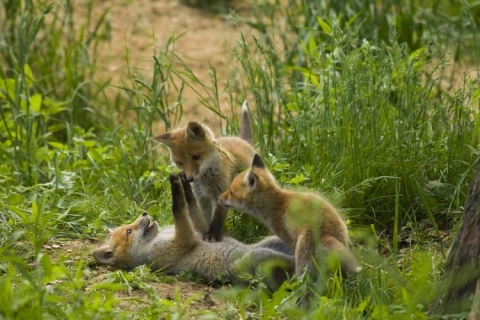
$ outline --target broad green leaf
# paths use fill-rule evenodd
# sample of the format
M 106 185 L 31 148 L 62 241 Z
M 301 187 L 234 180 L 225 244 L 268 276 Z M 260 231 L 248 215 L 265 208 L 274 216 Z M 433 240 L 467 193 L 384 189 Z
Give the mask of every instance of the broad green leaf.
M 43 102 L 44 108 L 48 110 L 48 114 L 52 115 L 55 114 L 59 113 L 65 110 L 66 110 L 66 102 L 60 102 L 49 99 L 44 99 Z
M 309 51 L 310 53 L 314 53 L 317 47 L 317 45 L 315 39 L 315 38 L 312 33 L 310 33 L 309 40 Z
M 38 149 L 36 153 L 36 157 L 38 160 L 49 161 L 51 160 L 50 152 L 46 147 L 42 147 Z
M 32 205 L 32 213 L 31 220 L 36 223 L 39 220 L 40 216 L 40 209 L 38 204 L 36 200 L 33 200 Z
M 31 88 L 34 83 L 35 83 L 35 79 L 33 75 L 32 71 L 28 64 L 25 64 L 24 68 L 25 80 L 26 83 L 28 88 Z
M 83 146 L 88 147 L 94 147 L 96 145 L 96 141 L 94 140 L 86 140 L 82 138 L 74 137 L 73 139 L 75 143 L 76 143 Z
M 52 274 L 53 265 L 49 255 L 42 252 L 40 260 L 42 266 L 45 273 L 48 278 L 51 278 L 53 273 Z
M 320 17 L 317 17 L 317 20 L 319 24 L 323 30 L 323 31 L 329 35 L 332 35 L 332 30 L 330 26 Z
M 380 304 L 375 306 L 371 316 L 373 320 L 374 319 L 387 319 L 389 315 L 389 314 L 387 306 Z
M 11 205 L 17 205 L 17 206 L 25 202 L 25 196 L 21 194 L 15 193 L 13 193 L 8 196 L 8 203 Z
M 320 86 L 319 85 L 319 81 L 317 77 L 310 72 L 312 71 L 302 71 L 302 73 L 306 79 L 307 79 L 316 87 Z
M 29 99 L 31 110 L 36 113 L 39 113 L 42 105 L 42 95 L 40 94 L 35 94 L 31 96 L 30 97 Z
M 286 183 L 293 184 L 297 185 L 306 180 L 307 180 L 303 174 L 302 172 L 300 175 L 298 175 L 290 180 Z
M 20 217 L 23 223 L 29 223 L 30 221 L 30 220 L 26 212 L 25 212 L 17 206 L 9 206 L 8 209 L 12 211 L 14 213 L 19 217 Z
M 414 51 L 409 55 L 409 59 L 410 61 L 415 60 L 419 58 L 424 54 L 425 50 L 425 48 L 420 48 Z
M 362 13 L 358 13 L 356 14 L 351 18 L 348 20 L 345 26 L 346 28 L 350 27 L 350 26 L 361 14 Z
M 48 131 L 49 133 L 53 133 L 61 131 L 65 129 L 65 124 L 61 123 L 56 123 L 58 124 L 55 124 L 48 126 Z
M 13 100 L 15 92 L 15 81 L 12 79 L 8 79 L 4 80 L 0 79 L 0 98 L 2 98 L 6 99 L 8 95 L 9 98 Z
M 472 102 L 474 103 L 478 103 L 478 102 L 480 99 L 480 91 L 479 89 L 475 89 L 473 93 Z
M 356 311 L 360 313 L 364 313 L 364 312 L 369 304 L 370 302 L 371 297 L 369 296 L 367 296 L 366 299 L 362 300 L 362 302 L 356 307 Z
M 49 141 L 51 142 L 48 142 L 49 145 L 57 149 L 63 150 L 67 150 L 68 148 L 67 146 L 61 143 L 57 142 Z

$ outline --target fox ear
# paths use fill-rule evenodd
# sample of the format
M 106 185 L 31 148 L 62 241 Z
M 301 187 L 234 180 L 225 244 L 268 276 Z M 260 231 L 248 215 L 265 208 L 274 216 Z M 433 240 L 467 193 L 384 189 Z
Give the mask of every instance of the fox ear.
M 153 138 L 153 139 L 162 143 L 169 147 L 173 145 L 173 142 L 172 137 L 170 132 L 166 132 L 168 133 L 161 134 Z
M 113 254 L 114 253 L 112 249 L 107 245 L 105 245 L 93 251 L 93 255 L 99 262 L 110 265 L 113 265 L 115 261 L 115 258 Z
M 255 189 L 258 183 L 258 178 L 256 174 L 251 171 L 248 171 L 245 177 L 245 181 L 246 185 L 253 189 Z
M 254 156 L 252 163 L 252 169 L 254 168 L 265 169 L 266 167 L 261 157 L 257 152 Z
M 197 122 L 189 122 L 186 129 L 187 137 L 187 138 L 192 139 L 203 139 L 205 136 L 205 131 L 201 124 L 200 124 Z
M 107 240 L 110 239 L 115 229 L 113 228 L 107 228 Z

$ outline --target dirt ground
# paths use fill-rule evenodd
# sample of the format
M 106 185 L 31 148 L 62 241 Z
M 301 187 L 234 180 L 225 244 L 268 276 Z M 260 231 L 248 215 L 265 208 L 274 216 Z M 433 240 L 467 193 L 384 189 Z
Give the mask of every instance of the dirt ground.
M 108 20 L 111 25 L 111 41 L 102 45 L 97 63 L 99 77 L 104 79 L 111 78 L 110 92 L 114 94 L 118 92 L 117 86 L 122 87 L 122 81 L 131 82 L 133 76 L 142 79 L 151 75 L 154 54 L 160 52 L 167 42 L 169 38 L 173 36 L 177 38 L 174 45 L 173 50 L 188 66 L 203 83 L 210 83 L 209 67 L 215 68 L 219 80 L 218 85 L 223 108 L 230 111 L 224 91 L 226 84 L 226 76 L 232 72 L 231 64 L 232 58 L 226 44 L 232 44 L 239 38 L 241 33 L 248 35 L 251 31 L 247 25 L 234 25 L 228 15 L 228 11 L 223 6 L 220 14 L 219 10 L 189 6 L 179 0 L 122 0 L 118 1 L 97 1 L 94 15 L 97 19 L 105 10 L 109 10 Z M 183 99 L 184 116 L 181 123 L 192 120 L 202 121 L 209 123 L 213 113 L 201 105 L 194 90 L 186 88 L 182 95 Z M 250 5 L 248 0 L 229 1 L 229 7 L 242 17 L 248 17 L 250 10 Z M 80 23 L 86 15 L 86 6 L 79 3 L 77 9 Z

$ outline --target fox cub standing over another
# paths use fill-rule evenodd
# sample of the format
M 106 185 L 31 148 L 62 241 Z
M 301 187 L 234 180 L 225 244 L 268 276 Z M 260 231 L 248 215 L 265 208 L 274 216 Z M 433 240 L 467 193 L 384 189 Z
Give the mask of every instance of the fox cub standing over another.
M 252 133 L 246 102 L 243 103 L 242 110 L 242 124 L 240 137 L 223 137 L 216 139 L 212 131 L 208 126 L 195 122 L 189 122 L 187 126 L 160 135 L 154 138 L 169 147 L 172 162 L 186 174 L 188 180 L 193 182 L 194 192 L 209 225 L 209 229 L 204 238 L 208 241 L 218 241 L 222 240 L 223 229 L 228 210 L 216 204 L 218 196 L 227 189 L 235 176 L 245 169 L 249 167 L 253 158 L 255 151 L 251 145 Z
M 348 273 L 358 272 L 360 268 L 356 259 L 348 248 L 349 238 L 346 225 L 334 207 L 325 199 L 317 194 L 309 192 L 294 192 L 282 189 L 265 166 L 260 156 L 255 154 L 250 170 L 237 176 L 232 183 L 229 189 L 220 196 L 218 201 L 220 205 L 230 208 L 241 210 L 261 220 L 271 231 L 282 239 L 295 253 L 295 273 L 300 276 L 306 266 L 309 274 L 315 274 L 316 267 L 312 258 L 317 257 L 322 251 L 337 252 L 341 262 L 342 270 Z
M 201 232 L 207 229 L 207 224 L 203 221 L 202 214 L 198 207 L 189 183 L 180 179 L 177 175 L 171 175 L 170 179 L 172 192 L 172 208 L 175 225 L 160 230 L 157 222 L 152 221 L 150 217 L 145 213 L 138 218 L 132 224 L 121 226 L 109 231 L 107 243 L 94 251 L 93 255 L 98 261 L 118 268 L 129 269 L 145 264 L 154 269 L 161 269 L 168 273 L 177 273 L 182 270 L 186 270 L 198 275 L 208 281 L 212 281 L 219 277 L 233 281 L 238 280 L 243 266 L 250 273 L 254 273 L 255 269 L 261 264 L 268 261 L 278 263 L 273 269 L 273 276 L 270 283 L 278 287 L 286 278 L 286 272 L 293 273 L 294 265 L 294 259 L 292 253 L 278 237 L 268 237 L 264 240 L 254 245 L 247 245 L 226 236 L 222 242 L 209 243 L 201 240 Z

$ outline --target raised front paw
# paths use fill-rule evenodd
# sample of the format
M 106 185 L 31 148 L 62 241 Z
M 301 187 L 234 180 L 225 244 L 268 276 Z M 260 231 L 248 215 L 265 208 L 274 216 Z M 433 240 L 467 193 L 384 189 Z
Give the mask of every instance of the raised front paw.
M 181 171 L 178 175 L 180 178 L 184 191 L 187 202 L 189 202 L 195 198 L 190 182 L 187 180 L 185 174 L 182 172 Z
M 185 206 L 186 206 L 184 193 L 180 178 L 176 175 L 171 173 L 170 178 L 171 189 L 172 201 L 172 212 L 174 216 L 181 214 L 181 212 Z

